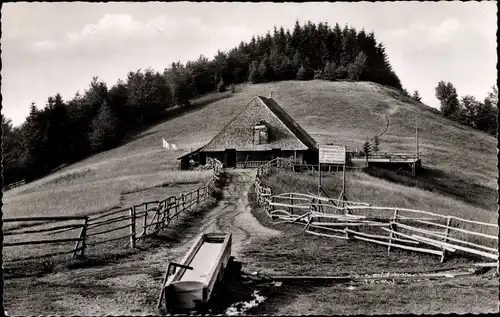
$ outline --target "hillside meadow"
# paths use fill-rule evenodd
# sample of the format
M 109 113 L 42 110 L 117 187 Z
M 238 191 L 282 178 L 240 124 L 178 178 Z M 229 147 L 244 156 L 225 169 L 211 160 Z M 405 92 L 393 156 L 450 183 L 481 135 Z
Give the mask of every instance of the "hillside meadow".
M 192 101 L 192 107 L 172 111 L 169 119 L 145 130 L 115 149 L 100 153 L 72 165 L 68 166 L 53 174 L 5 193 L 4 198 L 4 212 L 7 217 L 35 215 L 92 213 L 120 206 L 120 198 L 127 193 L 162 186 L 173 192 L 181 184 L 194 185 L 205 180 L 209 174 L 205 172 L 179 172 L 176 158 L 206 143 L 217 133 L 257 95 L 267 96 L 273 91 L 273 97 L 316 141 L 344 144 L 351 150 L 360 149 L 363 143 L 376 135 L 380 136 L 381 152 L 415 152 L 415 112 L 419 117 L 419 140 L 424 168 L 440 171 L 436 179 L 453 188 L 453 183 L 461 182 L 460 192 L 455 194 L 466 196 L 468 188 L 480 188 L 478 196 L 495 197 L 497 175 L 496 162 L 495 138 L 442 117 L 436 110 L 405 97 L 394 89 L 368 82 L 334 82 L 315 80 L 311 81 L 294 81 L 249 85 L 238 85 L 235 93 L 210 94 Z M 161 147 L 161 138 L 177 145 L 179 151 L 165 150 Z
M 378 135 L 381 142 L 381 151 L 415 152 L 414 128 L 415 112 L 418 111 L 420 145 L 425 173 L 418 177 L 416 187 L 408 178 L 391 176 L 390 180 L 358 172 L 347 172 L 347 194 L 350 199 L 368 202 L 374 205 L 415 208 L 490 222 L 497 222 L 496 203 L 496 139 L 486 134 L 463 126 L 444 118 L 435 110 L 405 97 L 395 90 L 367 82 L 331 82 L 315 80 L 306 82 L 296 81 L 237 86 L 235 93 L 210 94 L 192 101 L 192 106 L 168 112 L 169 119 L 128 138 L 121 146 L 92 156 L 40 179 L 4 193 L 4 218 L 49 215 L 85 215 L 178 195 L 191 190 L 210 179 L 211 171 L 179 171 L 178 157 L 205 144 L 215 135 L 257 95 L 267 96 L 273 91 L 273 97 L 316 141 L 344 144 L 351 150 L 360 149 L 363 143 Z M 457 283 L 450 281 L 384 287 L 356 286 L 359 291 L 347 293 L 337 287 L 281 287 L 256 311 L 264 313 L 321 314 L 364 312 L 429 312 L 429 304 L 434 312 L 489 312 L 498 308 L 498 282 L 485 278 Z M 299 226 L 266 224 L 266 217 L 254 208 L 252 212 L 262 224 L 284 231 L 285 235 L 279 238 L 256 237 L 244 252 L 245 272 L 256 270 L 272 273 L 337 274 L 345 272 L 387 272 L 408 269 L 430 269 L 441 265 L 436 257 L 401 251 L 387 253 L 385 248 L 362 242 L 349 242 L 305 235 Z M 316 192 L 316 175 L 281 171 L 265 180 L 275 193 L 290 191 Z M 26 278 L 10 281 L 11 294 L 21 306 L 26 304 L 26 287 L 36 286 L 29 294 L 39 297 L 50 284 L 39 284 L 39 278 Z M 114 276 L 124 267 L 114 265 L 80 269 L 80 281 L 103 280 L 99 272 L 107 270 Z M 202 219 L 200 213 L 192 213 L 181 225 L 170 230 L 185 236 L 188 228 L 194 232 Z M 324 186 L 332 195 L 339 194 L 339 172 L 325 175 Z M 145 294 L 161 281 L 163 271 L 159 270 L 143 289 L 135 281 L 133 288 Z M 151 271 L 152 262 L 135 262 L 130 259 L 121 263 L 137 267 L 142 271 Z M 79 291 L 92 289 L 74 283 L 75 270 L 68 273 L 68 285 Z M 470 263 L 469 259 L 456 257 L 440 266 L 450 266 Z M 162 138 L 177 145 L 178 151 L 162 149 Z M 69 289 L 60 286 L 58 279 L 56 297 L 65 297 Z M 128 285 L 120 290 L 120 298 L 134 294 Z M 91 253 L 107 254 L 111 251 L 105 247 L 91 249 Z M 156 268 L 163 265 L 167 250 L 156 259 Z M 157 240 L 156 245 L 170 245 L 174 240 Z M 102 290 L 96 289 L 92 296 L 105 296 Z M 27 268 L 21 267 L 17 276 L 25 276 Z M 105 263 L 88 260 L 89 267 Z M 51 265 L 45 265 L 49 272 L 55 272 Z M 394 301 L 381 301 L 384 295 Z M 334 293 L 343 298 L 331 298 Z M 340 304 L 332 307 L 332 300 Z M 419 188 L 423 183 L 427 189 Z M 143 306 L 143 302 L 132 303 Z

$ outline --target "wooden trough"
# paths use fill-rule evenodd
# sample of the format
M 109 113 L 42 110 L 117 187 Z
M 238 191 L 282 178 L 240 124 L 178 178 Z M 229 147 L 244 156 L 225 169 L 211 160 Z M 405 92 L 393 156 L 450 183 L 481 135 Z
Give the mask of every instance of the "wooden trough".
M 169 313 L 173 311 L 203 311 L 211 296 L 216 285 L 222 278 L 231 254 L 231 241 L 232 237 L 231 233 L 204 233 L 199 235 L 190 249 L 180 263 L 169 263 L 163 284 L 158 305 L 159 309 L 163 308 L 165 313 Z M 173 270 L 170 276 L 171 267 Z

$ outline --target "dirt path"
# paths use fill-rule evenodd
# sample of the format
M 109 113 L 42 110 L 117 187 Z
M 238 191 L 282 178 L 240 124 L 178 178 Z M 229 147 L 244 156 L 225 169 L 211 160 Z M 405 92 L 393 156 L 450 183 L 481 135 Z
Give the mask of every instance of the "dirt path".
M 398 111 L 398 107 L 397 106 L 393 106 L 389 109 L 388 113 L 385 114 L 386 122 L 386 126 L 384 131 L 378 135 L 379 138 L 386 134 L 388 131 L 390 126 L 390 122 L 389 117 L 390 116 L 394 114 Z
M 251 242 L 251 237 L 270 237 L 280 235 L 280 231 L 275 230 L 262 226 L 258 221 L 251 213 L 251 208 L 248 202 L 248 192 L 256 175 L 256 170 L 242 169 L 238 170 L 227 170 L 228 184 L 223 190 L 223 195 L 222 199 L 216 207 L 209 213 L 207 221 L 203 225 L 200 232 L 205 231 L 212 232 L 217 231 L 228 232 L 232 232 L 232 253 L 237 259 L 243 246 Z
M 181 259 L 199 233 L 205 231 L 229 231 L 233 233 L 232 254 L 238 259 L 243 246 L 249 243 L 253 237 L 279 236 L 280 232 L 262 226 L 251 214 L 247 195 L 255 176 L 256 170 L 236 170 L 227 170 L 227 181 L 223 189 L 222 198 L 215 207 L 205 213 L 200 213 L 201 219 L 196 219 L 196 223 L 188 227 L 178 234 L 180 242 L 170 245 L 167 241 L 164 246 L 148 251 L 144 251 L 111 265 L 74 269 L 37 278 L 33 277 L 5 280 L 5 306 L 9 313 L 19 315 L 39 314 L 86 315 L 118 315 L 157 314 L 156 305 L 163 276 L 169 261 Z

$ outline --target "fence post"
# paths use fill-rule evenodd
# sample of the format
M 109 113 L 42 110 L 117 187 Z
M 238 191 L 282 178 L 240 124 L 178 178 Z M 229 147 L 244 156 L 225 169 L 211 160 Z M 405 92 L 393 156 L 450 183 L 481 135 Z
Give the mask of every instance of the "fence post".
M 159 229 L 162 230 L 164 226 L 165 215 L 165 211 L 166 205 L 167 204 L 166 200 L 161 202 L 160 201 L 158 212 L 159 212 L 158 217 L 158 221 L 159 223 L 161 217 L 161 224 L 159 224 L 157 225 L 161 228 Z
M 85 242 L 86 236 L 86 231 L 88 223 L 88 218 L 89 217 L 85 216 L 84 221 L 84 223 L 80 231 L 79 238 L 75 245 L 74 250 L 72 257 L 76 257 L 77 253 L 77 250 L 76 250 L 79 246 L 81 240 L 82 245 L 82 249 L 80 253 L 80 256 L 84 257 L 84 252 L 86 245 L 86 240 Z
M 135 207 L 134 205 L 131 209 L 130 207 L 130 242 L 131 248 L 135 248 L 136 236 L 136 232 L 135 234 L 136 228 L 135 211 Z
M 186 211 L 185 210 L 185 195 L 183 194 L 181 194 L 182 204 L 182 212 Z M 177 214 L 177 218 L 178 220 L 178 216 Z
M 200 190 L 198 187 L 197 192 L 197 205 L 201 204 L 200 203 Z
M 175 197 L 175 212 L 174 216 L 176 216 L 178 214 L 179 200 L 181 198 Z
M 393 235 L 394 236 L 393 232 L 390 232 L 390 236 L 388 248 L 388 253 L 389 255 L 390 251 Z M 398 210 L 396 209 L 393 216 L 392 222 L 396 222 L 398 213 Z M 396 227 L 392 224 L 389 225 L 389 226 L 392 231 L 396 231 Z
M 88 222 L 88 216 L 85 216 L 84 224 L 82 238 L 82 245 L 81 256 L 83 257 L 85 255 L 86 241 L 87 230 Z
M 447 217 L 447 221 L 446 225 L 444 241 L 446 243 L 448 242 L 448 238 L 450 230 L 451 222 L 452 218 L 451 217 Z M 443 263 L 446 255 L 446 249 L 443 248 L 442 251 L 442 255 L 440 261 L 442 263 Z
M 146 235 L 147 229 L 147 225 L 148 211 L 147 209 L 143 210 L 145 211 L 144 218 L 143 231 L 141 235 L 141 237 Z M 145 206 L 147 206 L 146 204 Z

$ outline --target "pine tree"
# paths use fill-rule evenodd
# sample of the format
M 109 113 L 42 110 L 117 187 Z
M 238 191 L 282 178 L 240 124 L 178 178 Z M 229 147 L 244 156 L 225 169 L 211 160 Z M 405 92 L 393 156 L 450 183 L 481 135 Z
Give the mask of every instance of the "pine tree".
M 474 96 L 468 95 L 463 97 L 460 103 L 458 121 L 462 124 L 474 127 L 476 127 L 477 121 L 477 115 L 480 109 L 480 103 Z
M 474 127 L 480 130 L 492 134 L 490 135 L 495 135 L 497 131 L 497 126 L 498 108 L 493 104 L 492 99 L 486 98 L 483 103 L 479 103 L 474 123 Z
M 22 137 L 20 129 L 13 127 L 11 119 L 7 118 L 2 114 L 0 113 L 2 120 L 2 155 L 2 160 L 4 184 L 8 184 L 14 182 L 19 181 L 24 178 L 25 170 L 23 158 L 24 154 L 24 149 L 22 143 Z
M 301 65 L 297 72 L 296 79 L 299 80 L 306 80 L 306 70 L 304 66 L 302 65 Z
M 296 78 L 296 74 L 297 72 L 288 56 L 283 56 L 282 61 L 280 68 L 280 78 L 283 80 L 291 80 Z
M 261 82 L 266 82 L 271 80 L 270 77 L 269 60 L 266 55 L 260 62 L 257 71 L 258 69 L 258 75 L 260 79 Z
M 370 154 L 372 149 L 371 146 L 370 142 L 366 141 L 363 145 L 363 153 L 367 158 Z
M 117 120 L 114 114 L 108 104 L 104 102 L 101 107 L 96 117 L 92 120 L 91 125 L 91 130 L 89 134 L 89 139 L 92 149 L 97 152 L 108 149 L 116 144 L 117 140 Z
M 323 71 L 323 77 L 325 80 L 334 81 L 336 78 L 336 67 L 334 62 L 329 62 L 327 61 Z
M 21 127 L 22 145 L 25 151 L 24 158 L 26 165 L 27 173 L 33 177 L 40 176 L 47 172 L 46 165 L 44 161 L 44 154 L 46 147 L 46 139 L 44 136 L 45 128 L 42 117 L 42 112 L 38 110 L 33 102 L 30 107 L 30 113 Z
M 296 50 L 293 56 L 293 58 L 292 62 L 293 66 L 297 69 L 299 69 L 302 64 L 302 60 L 301 55 L 298 50 Z
M 353 62 L 348 64 L 347 69 L 348 74 L 348 78 L 352 80 L 358 80 L 365 70 L 367 61 L 367 57 L 365 53 L 363 52 L 359 52 L 361 53 L 358 53 Z
M 335 75 L 336 79 L 347 79 L 348 77 L 348 71 L 345 66 L 340 65 L 339 64 L 335 70 Z
M 375 136 L 373 140 L 373 144 L 372 149 L 374 153 L 375 153 L 379 152 L 379 148 L 380 144 L 379 137 L 377 136 Z
M 259 77 L 257 67 L 258 69 L 258 65 L 256 61 L 252 61 L 249 68 L 248 78 L 247 81 L 251 83 L 258 83 L 259 81 Z
M 421 102 L 421 97 L 418 91 L 419 90 L 415 90 L 412 96 L 410 97 L 413 99 L 418 102 Z
M 314 71 L 314 75 L 313 79 L 323 79 L 323 77 L 322 70 L 318 70 L 320 69 Z

